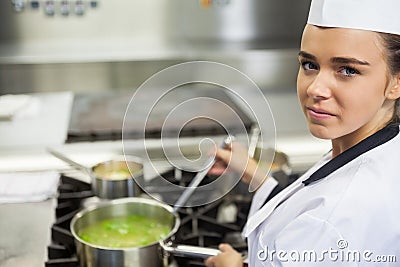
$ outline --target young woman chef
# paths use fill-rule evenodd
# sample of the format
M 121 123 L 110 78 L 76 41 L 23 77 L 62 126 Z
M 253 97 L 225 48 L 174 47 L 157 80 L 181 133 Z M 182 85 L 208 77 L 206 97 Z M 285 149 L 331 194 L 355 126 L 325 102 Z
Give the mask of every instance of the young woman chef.
M 256 192 L 251 213 L 243 232 L 248 241 L 250 266 L 395 266 L 400 259 L 400 143 L 399 125 L 400 71 L 400 0 L 312 0 L 307 26 L 304 30 L 298 57 L 300 65 L 297 81 L 298 97 L 310 131 L 316 137 L 331 140 L 332 150 L 301 177 L 264 205 L 263 201 L 278 183 L 270 176 Z M 221 253 L 206 260 L 206 266 L 242 266 L 241 256 L 226 243 L 220 246 Z M 238 144 L 233 144 L 230 149 L 216 151 L 220 161 L 227 163 L 232 159 L 244 157 Z M 254 160 L 248 159 L 243 179 L 249 181 L 252 177 L 256 164 Z M 238 170 L 242 167 L 237 160 L 231 160 Z

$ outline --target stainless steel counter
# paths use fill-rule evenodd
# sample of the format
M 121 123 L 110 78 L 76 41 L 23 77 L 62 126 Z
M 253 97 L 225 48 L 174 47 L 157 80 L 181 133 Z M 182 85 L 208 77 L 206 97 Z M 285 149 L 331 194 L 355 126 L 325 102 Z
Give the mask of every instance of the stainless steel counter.
M 0 266 L 3 267 L 43 267 L 47 256 L 46 251 L 46 247 L 49 243 L 50 233 L 50 226 L 54 219 L 54 207 L 55 201 L 52 199 L 43 202 L 26 204 L 0 204 Z

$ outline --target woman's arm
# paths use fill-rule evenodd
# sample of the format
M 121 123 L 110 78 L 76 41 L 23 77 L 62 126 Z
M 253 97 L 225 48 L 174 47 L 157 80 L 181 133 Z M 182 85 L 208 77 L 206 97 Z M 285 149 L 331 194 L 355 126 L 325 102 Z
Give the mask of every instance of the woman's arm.
M 260 168 L 258 162 L 254 159 L 249 156 L 247 149 L 237 142 L 233 142 L 225 149 L 217 149 L 216 154 L 216 162 L 212 168 L 210 169 L 209 174 L 216 175 L 221 175 L 224 171 L 228 169 L 236 172 L 242 174 L 241 180 L 245 183 L 249 185 L 252 179 L 256 179 L 258 183 L 256 184 L 262 184 L 267 178 L 267 170 Z

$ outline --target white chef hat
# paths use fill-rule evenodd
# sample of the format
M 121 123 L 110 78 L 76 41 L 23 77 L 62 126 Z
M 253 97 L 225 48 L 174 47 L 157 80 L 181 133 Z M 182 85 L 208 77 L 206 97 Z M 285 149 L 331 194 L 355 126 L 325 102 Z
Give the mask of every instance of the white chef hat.
M 308 23 L 313 25 L 329 27 L 335 27 L 357 29 L 396 34 L 400 34 L 400 0 L 312 0 L 308 19 Z

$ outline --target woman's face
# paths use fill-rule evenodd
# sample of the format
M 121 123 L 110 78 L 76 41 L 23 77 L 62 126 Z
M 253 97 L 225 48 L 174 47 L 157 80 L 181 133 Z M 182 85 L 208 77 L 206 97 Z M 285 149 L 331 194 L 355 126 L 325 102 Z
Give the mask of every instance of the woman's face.
M 393 112 L 393 102 L 388 101 L 385 96 L 386 88 L 393 86 L 394 78 L 390 78 L 386 62 L 383 53 L 384 49 L 376 32 L 338 28 L 322 28 L 307 24 L 304 31 L 299 56 L 300 67 L 297 82 L 297 89 L 300 102 L 311 132 L 314 136 L 325 139 L 333 139 L 342 140 L 351 146 L 380 129 L 391 119 Z

